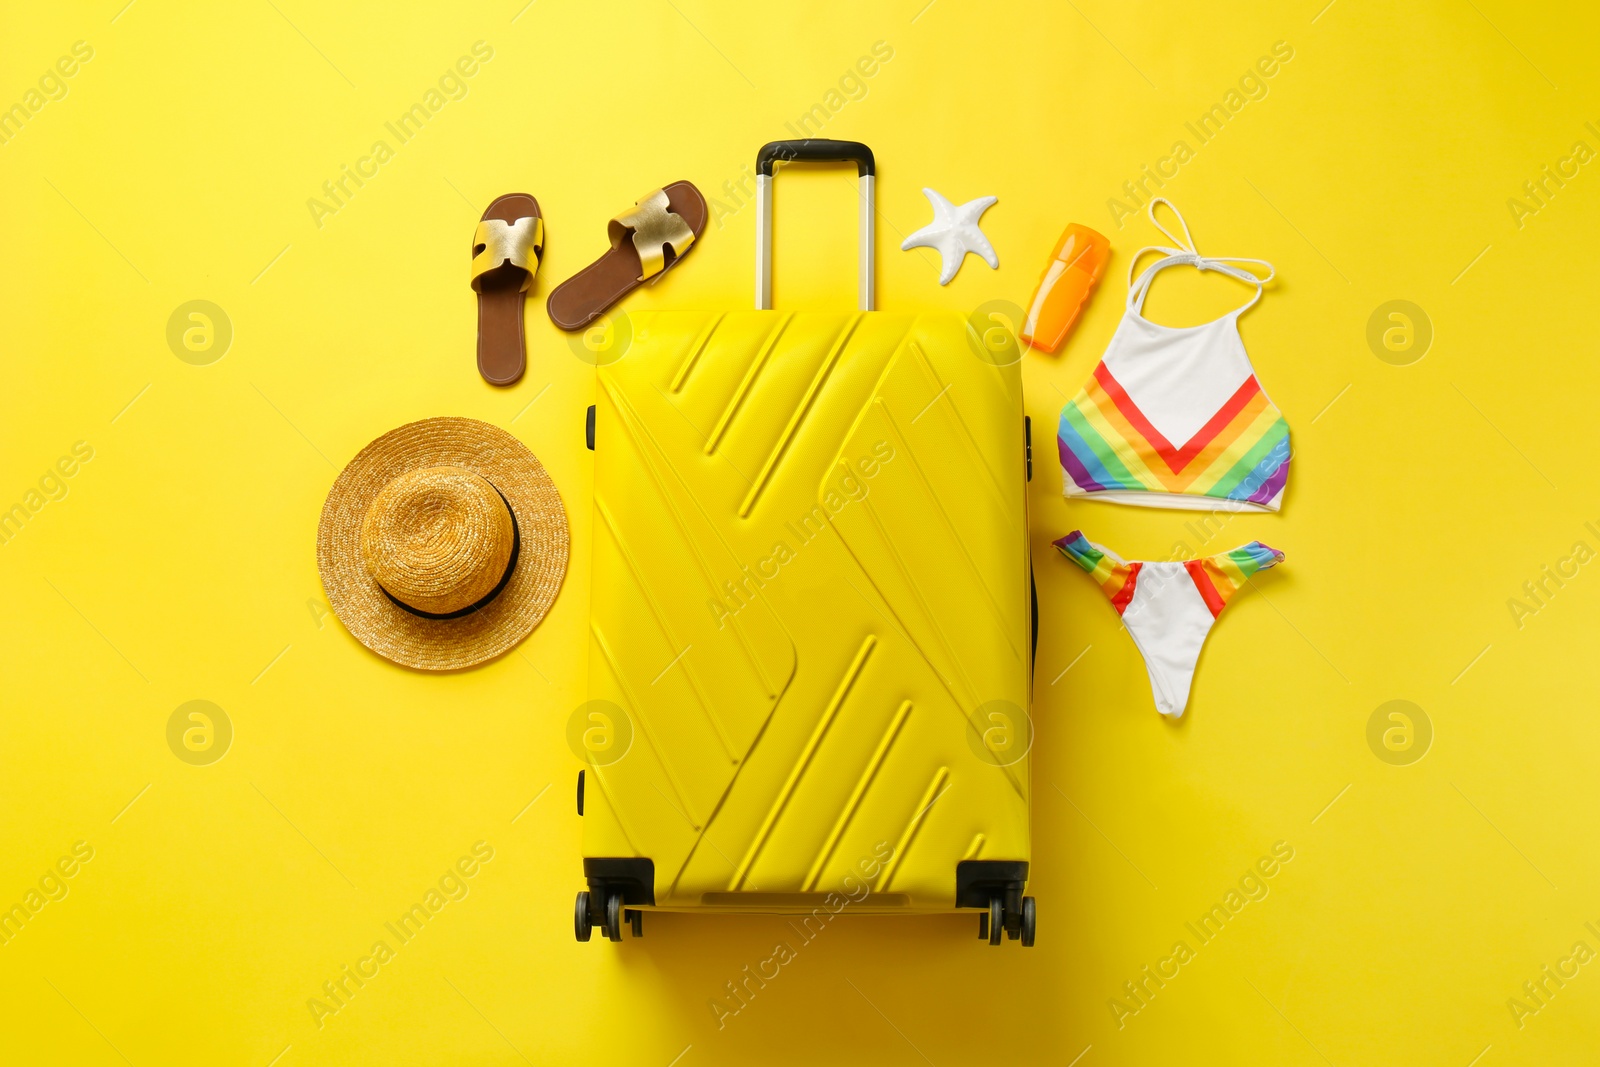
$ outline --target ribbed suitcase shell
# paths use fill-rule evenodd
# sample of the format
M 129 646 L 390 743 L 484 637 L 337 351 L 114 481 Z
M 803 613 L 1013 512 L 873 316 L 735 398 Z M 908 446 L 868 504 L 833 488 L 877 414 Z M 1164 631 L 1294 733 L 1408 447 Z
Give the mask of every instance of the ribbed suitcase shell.
M 628 747 L 589 759 L 582 843 L 585 858 L 648 857 L 653 863 L 655 906 L 663 909 L 809 911 L 834 891 L 858 900 L 853 911 L 948 911 L 954 907 L 958 861 L 1029 859 L 1030 600 L 1020 368 L 985 360 L 958 314 L 745 312 L 723 314 L 668 312 L 633 315 L 631 348 L 597 372 L 589 697 L 618 706 Z M 1019 732 L 996 747 L 984 742 L 996 728 Z

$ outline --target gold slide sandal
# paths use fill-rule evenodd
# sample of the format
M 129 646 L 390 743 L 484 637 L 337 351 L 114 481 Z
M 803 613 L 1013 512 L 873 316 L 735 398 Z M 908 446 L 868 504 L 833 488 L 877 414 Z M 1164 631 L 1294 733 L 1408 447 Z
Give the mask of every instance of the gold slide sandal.
M 603 256 L 552 290 L 547 302 L 548 315 L 559 328 L 569 331 L 581 330 L 641 283 L 653 281 L 681 261 L 704 230 L 710 212 L 700 191 L 689 181 L 679 181 L 647 194 L 630 210 L 613 218 L 607 226 L 611 247 Z

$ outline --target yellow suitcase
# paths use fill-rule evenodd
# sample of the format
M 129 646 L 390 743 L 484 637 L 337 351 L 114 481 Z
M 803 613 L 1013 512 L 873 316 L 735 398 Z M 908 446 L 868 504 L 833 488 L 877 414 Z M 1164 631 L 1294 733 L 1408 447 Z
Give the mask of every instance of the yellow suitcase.
M 600 367 L 589 432 L 595 460 L 589 701 L 574 719 L 571 741 L 587 762 L 577 784 L 587 890 L 577 895 L 576 935 L 642 933 L 642 910 L 804 913 L 925 913 L 980 908 L 980 937 L 1034 939 L 1034 900 L 1023 896 L 1030 850 L 1029 702 L 1034 621 L 1026 519 L 1028 456 L 1018 362 L 998 363 L 958 314 L 878 314 L 872 308 L 873 155 L 863 144 L 819 140 L 768 144 L 758 156 L 758 308 L 770 305 L 771 182 L 777 161 L 854 159 L 862 188 L 861 314 L 655 313 L 630 316 L 634 339 L 621 359 Z

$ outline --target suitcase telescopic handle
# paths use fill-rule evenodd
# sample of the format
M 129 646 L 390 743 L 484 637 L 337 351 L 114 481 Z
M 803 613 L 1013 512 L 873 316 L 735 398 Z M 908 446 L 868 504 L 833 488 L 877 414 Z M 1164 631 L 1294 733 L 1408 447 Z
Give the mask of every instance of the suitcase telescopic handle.
M 857 166 L 860 207 L 859 303 L 862 311 L 873 311 L 875 302 L 874 278 L 875 160 L 870 148 L 861 142 L 824 139 L 803 139 L 769 142 L 757 153 L 757 208 L 756 307 L 763 310 L 772 308 L 772 185 L 777 164 L 784 162 L 854 162 Z

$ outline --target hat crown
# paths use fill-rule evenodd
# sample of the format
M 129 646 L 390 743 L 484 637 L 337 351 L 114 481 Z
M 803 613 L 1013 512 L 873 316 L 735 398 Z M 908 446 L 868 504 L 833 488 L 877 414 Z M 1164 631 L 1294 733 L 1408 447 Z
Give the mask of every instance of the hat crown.
M 431 614 L 449 614 L 472 606 L 494 591 L 506 575 L 516 539 L 513 520 L 505 500 L 490 482 L 473 471 L 453 465 L 413 469 L 390 480 L 371 502 L 361 523 L 360 550 L 368 572 L 390 596 L 409 608 Z

